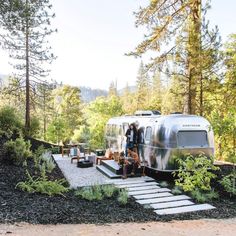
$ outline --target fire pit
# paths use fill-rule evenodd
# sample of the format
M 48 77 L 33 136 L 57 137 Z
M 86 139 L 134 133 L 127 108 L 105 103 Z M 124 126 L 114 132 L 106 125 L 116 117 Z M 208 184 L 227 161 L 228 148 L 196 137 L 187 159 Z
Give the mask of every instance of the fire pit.
M 81 168 L 85 168 L 92 167 L 93 166 L 93 162 L 88 160 L 84 160 L 86 161 L 80 161 L 77 163 L 77 167 Z

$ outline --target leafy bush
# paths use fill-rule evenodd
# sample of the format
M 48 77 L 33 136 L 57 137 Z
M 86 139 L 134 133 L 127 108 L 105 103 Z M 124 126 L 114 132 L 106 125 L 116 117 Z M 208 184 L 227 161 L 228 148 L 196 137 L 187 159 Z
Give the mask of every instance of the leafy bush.
M 119 193 L 118 200 L 118 202 L 122 205 L 126 205 L 128 201 L 129 195 L 128 194 L 128 190 L 126 189 L 121 189 Z
M 213 165 L 213 161 L 212 157 L 210 158 L 207 157 L 202 154 L 201 154 L 197 156 L 194 156 L 190 155 L 180 158 L 180 157 L 176 159 L 179 165 L 179 169 L 178 170 L 174 175 L 178 177 L 175 181 L 175 185 L 182 187 L 184 191 L 189 192 L 193 191 L 197 189 L 204 191 L 208 191 L 211 190 L 211 180 L 215 178 L 217 176 L 210 171 L 211 170 L 217 170 L 218 168 Z
M 77 196 L 83 197 L 82 198 L 90 201 L 95 200 L 102 200 L 103 198 L 102 188 L 98 185 L 95 185 L 91 187 L 85 187 L 81 189 L 76 191 L 75 194 Z
M 236 196 L 236 171 L 233 171 L 232 173 L 228 175 L 223 177 L 222 180 L 219 181 L 220 183 L 224 188 L 230 195 L 231 196 Z
M 4 134 L 7 138 L 11 138 L 13 134 L 21 134 L 23 129 L 23 126 L 21 121 L 14 108 L 7 106 L 6 106 L 0 109 L 0 136 Z
M 93 192 L 92 188 L 83 188 L 81 189 L 76 191 L 75 194 L 77 196 L 82 197 L 82 198 L 90 201 L 95 200 L 93 193 Z
M 19 139 L 18 137 L 15 141 L 11 140 L 7 141 L 3 146 L 3 152 L 4 160 L 12 164 L 19 165 L 23 165 L 24 161 L 29 157 L 32 156 L 32 152 L 30 151 L 30 147 L 31 145 L 29 141 L 24 141 L 24 140 L 21 136 Z
M 111 198 L 118 189 L 119 188 L 115 187 L 115 185 L 104 185 L 103 187 L 102 185 L 102 190 L 104 194 L 105 197 Z
M 171 192 L 172 194 L 177 195 L 183 194 L 182 193 L 182 188 L 178 186 L 174 186 L 174 187 Z
M 168 182 L 166 181 L 162 181 L 161 183 L 160 181 L 160 186 L 163 187 L 168 187 Z
M 18 188 L 24 191 L 31 193 L 36 193 L 46 194 L 50 196 L 57 195 L 63 195 L 63 193 L 68 192 L 69 189 L 63 185 L 67 182 L 64 179 L 52 181 L 47 180 L 47 178 L 46 176 L 37 178 L 35 179 L 30 175 L 28 171 L 27 172 L 28 180 L 23 182 L 19 182 L 16 186 L 16 188 Z
M 198 203 L 202 203 L 213 200 L 214 199 L 218 199 L 219 197 L 218 193 L 214 191 L 208 192 L 201 191 L 198 189 L 197 189 L 191 192 L 192 199 L 193 197 Z
M 99 185 L 95 185 L 90 187 L 85 187 L 80 189 L 75 192 L 75 195 L 78 196 L 82 197 L 82 198 L 90 201 L 95 200 L 102 200 L 104 197 L 111 198 L 119 189 L 113 185 L 105 185 L 101 186 Z
M 36 151 L 35 151 L 34 155 L 34 159 L 35 167 L 41 171 L 42 173 L 44 169 L 45 171 L 46 172 L 51 173 L 52 171 L 55 167 L 56 166 L 51 156 L 51 152 L 46 150 L 41 144 L 41 146 L 40 145 Z

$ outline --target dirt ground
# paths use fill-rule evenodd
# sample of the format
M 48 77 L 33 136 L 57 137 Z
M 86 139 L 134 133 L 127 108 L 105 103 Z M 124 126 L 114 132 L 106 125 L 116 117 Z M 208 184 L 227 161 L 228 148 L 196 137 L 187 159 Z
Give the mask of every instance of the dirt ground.
M 0 235 L 23 236 L 47 236 L 45 235 L 54 236 L 90 236 L 94 235 L 99 236 L 109 236 L 114 235 L 129 236 L 133 235 L 138 236 L 144 235 L 153 236 L 155 235 L 162 236 L 166 235 L 171 236 L 207 236 L 236 236 L 236 218 L 233 219 L 219 220 L 211 220 L 207 219 L 203 220 L 179 221 L 165 222 L 167 223 L 159 222 L 138 223 L 112 224 L 101 225 L 85 224 L 78 224 L 70 225 L 72 224 L 62 225 L 40 225 L 24 224 L 24 223 L 12 225 L 0 225 Z

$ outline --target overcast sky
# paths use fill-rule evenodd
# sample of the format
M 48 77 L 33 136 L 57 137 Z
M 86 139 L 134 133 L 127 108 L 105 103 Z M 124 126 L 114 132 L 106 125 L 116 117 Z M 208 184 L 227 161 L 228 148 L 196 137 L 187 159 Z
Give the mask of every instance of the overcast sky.
M 130 57 L 123 55 L 133 49 L 142 39 L 143 34 L 142 29 L 133 27 L 135 19 L 132 13 L 137 10 L 140 4 L 144 4 L 148 0 L 51 0 L 57 17 L 53 20 L 54 24 L 58 31 L 50 40 L 54 52 L 59 58 L 53 63 L 50 78 L 72 85 L 81 86 L 88 86 L 94 88 L 108 89 L 110 82 L 117 80 L 118 88 L 125 87 L 127 82 L 131 85 L 135 84 L 138 68 L 141 60 Z M 236 0 L 212 0 L 212 9 L 207 13 L 212 26 L 217 25 L 219 26 L 220 33 L 224 41 L 229 34 L 236 33 L 236 18 L 235 14 L 236 4 Z M 11 68 L 8 64 L 7 52 L 0 51 L 0 74 L 7 74 L 12 72 Z

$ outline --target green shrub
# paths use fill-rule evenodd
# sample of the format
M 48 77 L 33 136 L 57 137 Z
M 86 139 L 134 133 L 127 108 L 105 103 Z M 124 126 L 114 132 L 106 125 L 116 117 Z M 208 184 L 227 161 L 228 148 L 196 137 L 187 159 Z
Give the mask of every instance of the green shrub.
M 32 152 L 30 150 L 30 145 L 31 147 L 30 141 L 24 141 L 24 139 L 22 138 L 17 138 L 15 141 L 11 140 L 7 141 L 3 146 L 3 154 L 4 160 L 5 160 L 12 164 L 19 165 L 23 165 L 24 161 L 29 157 L 32 156 Z
M 210 158 L 207 157 L 202 154 L 201 154 L 197 156 L 188 155 L 183 158 L 184 157 L 180 158 L 182 157 L 176 159 L 179 165 L 179 169 L 178 170 L 174 175 L 178 177 L 175 181 L 175 185 L 182 187 L 185 192 L 190 192 L 195 190 L 198 189 L 202 191 L 209 191 L 211 190 L 211 186 L 210 184 L 212 179 L 213 179 L 217 176 L 210 171 L 219 169 L 213 165 L 213 161 L 212 157 Z
M 162 181 L 161 183 L 160 181 L 160 186 L 163 187 L 168 187 L 168 182 L 166 181 Z
M 103 195 L 101 186 L 97 185 L 96 185 L 89 187 L 85 187 L 81 189 L 76 191 L 75 194 L 77 196 L 83 197 L 82 198 L 90 201 L 95 200 L 101 200 L 103 199 Z
M 211 192 L 205 192 L 198 189 L 195 190 L 191 192 L 191 197 L 197 201 L 198 203 L 202 203 L 213 200 L 213 199 L 217 199 L 219 198 L 219 194 L 216 192 L 212 190 Z
M 92 188 L 88 187 L 90 188 L 83 188 L 79 190 L 78 189 L 75 193 L 76 196 L 78 196 L 82 198 L 90 201 L 95 200 L 93 193 L 93 192 Z
M 174 187 L 171 191 L 171 193 L 175 195 L 179 195 L 183 193 L 182 188 L 178 186 L 174 186 Z
M 222 186 L 224 187 L 225 191 L 229 193 L 231 197 L 232 196 L 236 196 L 236 171 L 233 171 L 232 173 L 228 175 L 223 177 L 222 180 L 219 181 Z
M 104 185 L 103 187 L 102 185 L 102 190 L 104 194 L 105 197 L 111 198 L 118 189 L 119 188 L 115 187 L 115 185 Z
M 103 195 L 101 186 L 99 185 L 96 185 L 92 186 L 92 187 L 95 200 L 102 200 L 103 199 Z
M 118 202 L 122 205 L 126 205 L 128 201 L 129 195 L 128 194 L 128 190 L 126 189 L 121 189 L 119 193 L 118 200 Z
M 16 186 L 16 188 L 18 188 L 24 191 L 31 193 L 36 193 L 46 194 L 50 196 L 57 195 L 64 195 L 62 194 L 69 191 L 69 189 L 63 185 L 67 182 L 64 179 L 52 181 L 47 180 L 46 176 L 37 178 L 35 179 L 34 180 L 32 176 L 31 177 L 28 171 L 27 172 L 28 180 L 23 182 L 19 182 Z
M 42 145 L 41 146 L 40 145 L 36 151 L 35 151 L 34 155 L 34 159 L 35 167 L 41 171 L 44 168 L 46 172 L 51 173 L 52 171 L 56 166 L 56 165 L 53 160 L 51 156 L 51 152 L 46 150 Z
M 207 201 L 207 197 L 206 194 L 201 191 L 198 190 L 200 189 L 195 189 L 197 190 L 193 190 L 191 193 L 191 197 L 197 201 L 199 203 L 203 203 Z
M 16 112 L 14 108 L 7 106 L 6 106 L 0 109 L 0 136 L 4 135 L 8 138 L 11 138 L 13 134 L 21 134 L 23 129 L 23 126 L 21 121 L 19 117 L 20 117 Z

